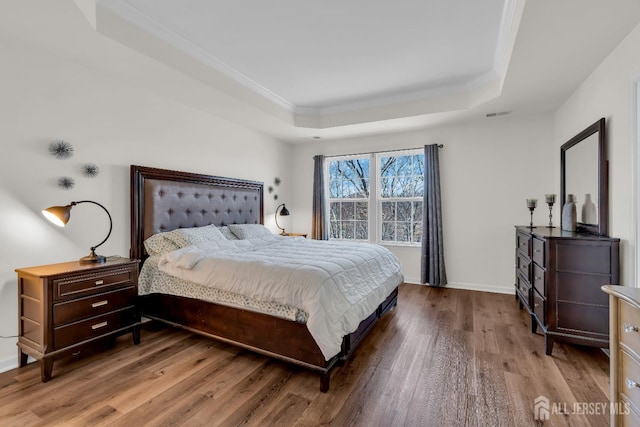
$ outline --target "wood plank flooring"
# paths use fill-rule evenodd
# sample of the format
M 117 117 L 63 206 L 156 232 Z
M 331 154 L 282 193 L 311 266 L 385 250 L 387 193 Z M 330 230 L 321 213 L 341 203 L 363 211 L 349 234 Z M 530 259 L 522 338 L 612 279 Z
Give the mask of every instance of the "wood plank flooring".
M 469 291 L 431 288 L 405 284 L 400 287 L 399 306 L 380 320 L 350 361 L 333 371 L 329 393 L 320 393 L 318 374 L 155 322 L 144 324 L 141 345 L 132 346 L 130 335 L 118 338 L 112 347 L 55 361 L 52 381 L 41 383 L 37 363 L 0 374 L 0 426 L 63 426 L 168 426 L 172 425 L 205 426 L 515 426 L 541 425 L 533 416 L 534 399 L 542 394 L 552 402 L 566 403 L 567 412 L 572 412 L 574 402 L 608 402 L 609 362 L 602 350 L 556 343 L 552 357 L 544 355 L 543 336 L 530 333 L 529 315 L 520 310 L 514 296 Z M 605 426 L 609 424 L 609 416 L 568 414 L 552 414 L 545 426 Z

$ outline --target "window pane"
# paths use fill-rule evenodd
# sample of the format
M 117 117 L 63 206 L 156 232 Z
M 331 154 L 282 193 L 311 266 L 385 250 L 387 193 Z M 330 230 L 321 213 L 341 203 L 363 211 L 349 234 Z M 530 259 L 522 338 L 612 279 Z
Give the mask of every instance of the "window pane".
M 421 155 L 416 155 L 412 156 L 413 158 L 413 170 L 415 175 L 424 175 L 424 154 L 419 154 Z
M 359 220 L 368 220 L 368 203 L 366 202 L 356 202 L 356 219 Z
M 413 202 L 413 221 L 416 222 L 422 222 L 422 209 L 423 203 L 421 202 Z
M 339 220 L 340 216 L 340 202 L 331 202 L 330 205 L 330 216 L 329 221 L 334 221 Z
M 381 177 L 390 177 L 395 175 L 395 170 L 396 158 L 394 157 L 381 157 L 380 163 L 381 173 Z
M 385 241 L 391 241 L 395 240 L 394 232 L 395 230 L 395 223 L 393 222 L 383 222 L 382 225 L 382 240 Z
M 396 202 L 382 202 L 382 220 L 385 221 L 394 221 L 395 219 L 395 208 Z
M 399 222 L 397 223 L 396 232 L 396 241 L 401 242 L 410 242 L 410 236 L 411 224 L 408 222 Z
M 363 240 L 367 240 L 368 238 L 368 223 L 363 221 L 357 221 L 356 224 L 356 239 Z
M 391 178 L 382 178 L 381 181 L 381 189 L 380 194 L 381 194 L 383 198 L 393 197 L 394 191 L 395 182 L 395 178 L 393 177 Z
M 355 225 L 354 221 L 345 221 L 347 222 L 342 222 L 341 226 L 342 230 L 342 238 L 345 239 L 354 239 L 355 235 Z
M 398 156 L 397 159 L 397 169 L 396 176 L 408 176 L 412 175 L 412 156 Z
M 352 202 L 344 202 L 342 203 L 341 204 L 341 220 L 351 220 L 355 219 L 355 204 Z
M 410 221 L 412 216 L 411 213 L 411 202 L 398 202 L 396 207 L 397 211 L 397 221 Z
M 413 242 L 421 242 L 422 240 L 422 223 L 413 223 Z
M 336 221 L 330 221 L 330 239 L 336 239 L 340 238 L 340 223 Z
M 369 192 L 369 165 L 370 161 L 368 157 L 345 160 L 332 161 L 329 165 L 329 198 L 352 198 L 359 197 L 368 198 Z
M 423 197 L 424 193 L 424 177 L 422 176 L 414 176 L 414 184 L 413 182 L 414 189 L 413 196 L 416 197 Z

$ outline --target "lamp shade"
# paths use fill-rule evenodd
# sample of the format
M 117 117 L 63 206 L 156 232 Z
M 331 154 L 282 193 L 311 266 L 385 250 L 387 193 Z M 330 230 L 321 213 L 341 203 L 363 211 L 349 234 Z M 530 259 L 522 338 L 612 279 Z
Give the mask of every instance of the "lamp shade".
M 282 204 L 282 208 L 279 213 L 280 216 L 289 216 L 290 214 L 290 213 L 284 204 Z
M 50 207 L 42 211 L 42 213 L 49 221 L 58 226 L 63 227 L 67 224 L 70 218 L 71 205 L 67 205 L 65 206 L 56 206 Z
M 89 255 L 80 259 L 80 263 L 102 263 L 106 261 L 106 257 L 95 253 L 95 249 L 105 243 L 111 233 L 113 224 L 111 216 L 107 209 L 102 205 L 96 202 L 88 200 L 81 201 L 75 201 L 65 206 L 56 206 L 50 207 L 42 211 L 42 213 L 49 221 L 58 226 L 63 227 L 67 224 L 70 218 L 70 212 L 73 206 L 83 203 L 88 203 L 96 205 L 103 209 L 107 214 L 109 221 L 109 230 L 106 238 L 96 245 L 91 247 Z

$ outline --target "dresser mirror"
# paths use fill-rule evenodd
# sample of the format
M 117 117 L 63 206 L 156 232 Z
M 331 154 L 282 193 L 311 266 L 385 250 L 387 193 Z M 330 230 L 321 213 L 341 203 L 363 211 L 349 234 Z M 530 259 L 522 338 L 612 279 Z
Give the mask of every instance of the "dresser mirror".
M 560 190 L 561 210 L 569 194 L 575 195 L 577 218 L 577 231 L 607 236 L 608 232 L 608 177 L 605 140 L 605 119 L 601 118 L 561 146 L 561 186 Z

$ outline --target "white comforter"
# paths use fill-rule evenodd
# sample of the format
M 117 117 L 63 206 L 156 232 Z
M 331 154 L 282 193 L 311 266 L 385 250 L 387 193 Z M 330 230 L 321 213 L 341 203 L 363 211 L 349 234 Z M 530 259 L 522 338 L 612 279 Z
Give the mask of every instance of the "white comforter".
M 387 249 L 375 244 L 308 240 L 303 238 L 282 237 L 273 235 L 255 239 L 231 241 L 210 241 L 187 247 L 171 252 L 162 257 L 159 264 L 160 269 L 166 273 L 185 280 L 245 295 L 255 299 L 278 302 L 301 308 L 308 313 L 307 327 L 327 360 L 339 352 L 343 336 L 355 331 L 360 322 L 373 312 L 378 305 L 404 280 L 399 260 Z

